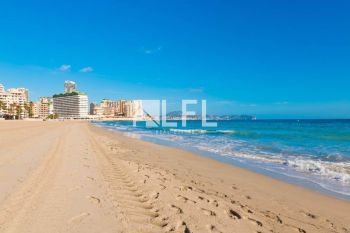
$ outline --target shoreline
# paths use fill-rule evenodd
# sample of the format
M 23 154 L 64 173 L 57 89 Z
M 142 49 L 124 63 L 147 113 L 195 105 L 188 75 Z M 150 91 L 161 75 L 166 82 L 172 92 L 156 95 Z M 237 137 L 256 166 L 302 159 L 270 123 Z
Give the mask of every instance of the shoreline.
M 215 153 L 202 151 L 194 148 L 181 146 L 164 141 L 156 139 L 150 138 L 148 139 L 141 136 L 141 140 L 178 149 L 193 153 L 199 156 L 208 158 L 222 163 L 241 168 L 246 170 L 257 174 L 266 176 L 273 179 L 288 183 L 289 184 L 298 186 L 306 189 L 312 191 L 334 198 L 350 202 L 350 195 L 330 190 L 317 183 L 311 181 L 303 178 L 275 172 L 276 171 L 269 170 L 263 167 L 259 167 L 253 166 L 249 164 L 249 160 L 244 161 L 244 162 L 225 157 L 219 156 Z
M 200 150 L 198 149 L 187 146 L 179 145 L 173 142 L 143 135 L 139 135 L 132 132 L 128 133 L 110 129 L 99 125 L 95 125 L 92 123 L 93 126 L 117 134 L 122 137 L 125 137 L 149 143 L 179 150 L 184 152 L 189 153 L 202 158 L 206 158 L 216 162 L 242 169 L 253 173 L 257 175 L 261 175 L 265 177 L 305 189 L 312 192 L 315 192 L 321 195 L 324 195 L 331 198 L 335 198 L 343 201 L 350 202 L 350 196 L 345 194 L 334 191 L 329 190 L 323 187 L 319 184 L 314 182 L 297 177 L 292 177 L 287 175 L 274 172 L 261 167 L 259 168 L 251 166 L 247 164 L 248 160 L 243 163 L 223 156 L 218 156 L 217 154 Z
M 302 187 L 325 195 L 347 201 L 350 201 L 350 195 L 339 190 L 332 190 L 331 187 L 327 187 L 327 180 L 324 181 L 325 183 L 315 181 L 311 179 L 304 174 L 291 170 L 284 173 L 278 172 L 270 168 L 271 164 L 262 164 L 257 161 L 239 157 L 238 158 L 225 156 L 212 152 L 199 149 L 189 145 L 180 144 L 176 141 L 167 140 L 167 138 L 155 137 L 153 135 L 141 134 L 137 132 L 129 131 L 120 131 L 117 129 L 109 128 L 108 125 L 99 124 L 98 122 L 91 122 L 92 124 L 105 129 L 122 135 L 127 137 L 136 138 L 140 140 L 174 148 L 175 148 L 196 154 L 202 157 L 206 157 L 220 162 L 245 169 L 255 173 L 267 176 L 277 180 Z
M 312 191 L 317 192 L 324 195 L 350 202 L 350 195 L 328 189 L 324 187 L 320 184 L 303 178 L 285 174 L 278 173 L 260 166 L 261 167 L 254 166 L 249 164 L 250 160 L 241 161 L 226 157 L 218 155 L 212 152 L 201 151 L 201 150 L 187 146 L 182 146 L 168 141 L 145 136 L 141 136 L 139 140 L 143 140 L 144 141 L 178 149 L 193 153 L 199 156 L 203 156 L 210 159 L 226 164 L 248 170 L 248 171 L 274 179 L 294 185 L 305 188 Z M 119 131 L 115 133 L 120 133 Z
M 109 137 L 116 139 L 121 143 L 138 144 L 138 147 L 146 148 L 152 151 L 164 153 L 163 151 L 177 156 L 181 156 L 181 161 L 187 161 L 180 164 L 185 164 L 190 161 L 193 166 L 198 166 L 198 162 L 202 166 L 199 172 L 201 178 L 203 174 L 203 170 L 209 170 L 213 176 L 216 176 L 215 172 L 219 173 L 217 180 L 218 183 L 226 184 L 223 178 L 235 182 L 233 186 L 228 185 L 224 189 L 230 193 L 232 190 L 238 190 L 241 186 L 248 193 L 242 194 L 243 198 L 242 203 L 246 200 L 250 201 L 253 199 L 251 193 L 254 193 L 255 198 L 259 198 L 258 203 L 252 204 L 262 208 L 277 207 L 275 204 L 286 205 L 277 211 L 281 213 L 286 209 L 290 210 L 295 208 L 298 210 L 293 210 L 294 215 L 302 215 L 305 209 L 312 209 L 323 212 L 323 214 L 306 213 L 306 215 L 314 219 L 318 219 L 317 215 L 327 215 L 331 212 L 335 215 L 339 216 L 340 210 L 336 210 L 338 205 L 344 207 L 342 215 L 350 221 L 350 216 L 346 215 L 350 209 L 350 203 L 346 200 L 341 199 L 300 186 L 276 179 L 266 175 L 257 173 L 240 167 L 218 161 L 212 158 L 204 157 L 195 153 L 178 148 L 171 147 L 164 145 L 155 144 L 155 143 L 125 136 L 121 133 L 111 131 L 105 128 L 92 125 L 90 126 L 95 127 L 97 131 L 103 132 L 103 135 Z M 162 163 L 164 169 L 170 170 L 169 165 L 176 161 L 179 162 L 177 159 L 168 157 L 163 159 L 169 161 Z M 154 162 L 147 157 L 142 162 Z M 239 177 L 232 177 L 227 174 L 239 174 Z M 322 230 L 314 231 L 309 229 L 305 232 L 322 232 Z M 159 159 L 164 155 L 157 154 Z M 285 229 L 281 231 L 276 232 L 289 232 Z M 192 167 L 188 169 L 195 173 Z M 156 167 L 162 167 L 158 163 Z M 316 203 L 324 203 L 320 206 Z
M 9 123 L 1 121 L 0 129 L 0 233 L 16 233 L 73 232 L 77 233 L 114 232 L 187 232 L 196 233 L 257 232 L 334 232 L 349 233 L 350 203 L 240 168 L 182 150 L 127 137 L 83 121 L 49 122 L 26 121 Z

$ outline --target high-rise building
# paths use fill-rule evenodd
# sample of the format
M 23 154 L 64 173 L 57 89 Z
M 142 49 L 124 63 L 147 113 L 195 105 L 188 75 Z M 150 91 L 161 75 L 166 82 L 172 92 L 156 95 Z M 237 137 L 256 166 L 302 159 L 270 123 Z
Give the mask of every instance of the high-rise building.
M 92 103 L 90 106 L 90 114 L 92 115 L 96 115 L 106 117 L 121 117 L 134 118 L 143 119 L 144 115 L 143 111 L 142 102 L 141 100 L 113 100 L 103 99 L 100 104 Z
M 29 99 L 29 93 L 28 89 L 24 88 L 11 88 L 6 91 L 14 96 L 14 98 L 19 98 L 24 99 L 27 103 Z
M 76 91 L 76 83 L 72 81 L 65 81 L 64 85 L 65 91 L 65 93 L 71 93 L 75 91 Z
M 5 92 L 5 88 L 4 88 L 3 84 L 0 83 L 0 93 L 4 93 Z
M 125 102 L 124 100 L 113 100 L 103 99 L 100 104 L 100 108 L 101 107 L 103 111 L 103 115 L 111 117 L 119 116 L 123 116 L 123 106 Z
M 128 118 L 137 118 L 141 119 L 144 117 L 142 101 L 140 100 L 127 100 L 129 101 L 125 101 L 123 112 L 124 112 L 124 116 Z
M 2 102 L 4 106 L 3 107 L 0 111 L 5 114 L 15 115 L 19 115 L 21 117 L 26 117 L 27 113 L 25 109 L 25 104 L 29 103 L 28 102 L 29 97 L 29 93 L 28 89 L 24 88 L 11 88 L 6 91 L 4 87 L 1 83 L 0 85 L 0 102 Z M 20 114 L 17 112 L 20 111 Z
M 53 107 L 54 113 L 58 115 L 59 118 L 84 118 L 88 117 L 88 108 L 89 110 L 88 101 L 88 96 L 84 93 L 75 90 L 75 83 L 70 81 L 68 82 L 73 83 L 74 83 L 74 88 L 72 87 L 68 87 L 68 90 L 66 86 L 67 80 L 65 83 L 65 93 L 53 95 Z M 75 91 L 70 91 L 73 90 Z
M 32 107 L 32 118 L 39 118 L 39 102 L 33 102 Z
M 53 114 L 53 98 L 51 97 L 40 97 L 38 102 L 34 103 L 33 116 L 34 117 L 38 118 L 45 119 L 49 117 L 49 115 Z
M 103 116 L 104 114 L 102 113 L 104 113 L 102 108 L 101 105 L 98 104 L 94 102 L 95 103 L 91 103 L 90 106 L 90 115 Z

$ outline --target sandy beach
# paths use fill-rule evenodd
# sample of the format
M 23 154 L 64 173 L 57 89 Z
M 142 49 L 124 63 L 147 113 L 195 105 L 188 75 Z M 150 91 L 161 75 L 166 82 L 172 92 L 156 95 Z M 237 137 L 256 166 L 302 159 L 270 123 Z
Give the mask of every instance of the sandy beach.
M 118 232 L 171 232 L 192 233 L 215 232 L 302 232 L 350 232 L 350 203 L 303 188 L 289 184 L 233 166 L 225 164 L 178 149 L 158 145 L 123 136 L 92 125 L 87 122 L 70 121 L 60 122 L 0 121 L 0 232 L 4 233 L 91 232 L 99 233 Z

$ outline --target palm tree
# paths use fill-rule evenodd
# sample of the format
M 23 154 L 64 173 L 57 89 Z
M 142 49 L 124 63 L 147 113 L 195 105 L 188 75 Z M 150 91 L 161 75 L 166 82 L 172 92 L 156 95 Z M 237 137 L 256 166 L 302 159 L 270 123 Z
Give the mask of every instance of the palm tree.
M 31 102 L 27 103 L 24 104 L 24 110 L 25 108 L 27 115 L 28 113 L 29 118 L 32 118 L 33 116 L 33 112 L 34 104 L 31 100 Z
M 0 101 L 0 110 L 5 110 L 6 108 L 6 104 L 4 102 Z
M 12 103 L 10 104 L 9 113 L 11 115 L 15 115 L 15 112 L 17 105 L 16 103 Z
M 3 110 L 6 110 L 6 104 L 4 102 L 0 101 L 0 114 L 3 115 L 4 114 Z
M 30 106 L 29 117 L 33 117 L 34 113 L 34 103 L 31 101 L 29 105 Z
M 22 115 L 23 110 L 21 105 L 16 105 L 16 111 L 17 119 L 20 119 L 21 117 L 21 113 Z

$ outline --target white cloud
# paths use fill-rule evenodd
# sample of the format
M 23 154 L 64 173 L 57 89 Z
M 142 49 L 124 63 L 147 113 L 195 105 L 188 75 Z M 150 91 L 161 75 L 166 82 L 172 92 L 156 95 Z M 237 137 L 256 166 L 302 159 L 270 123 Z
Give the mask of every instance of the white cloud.
M 87 67 L 85 67 L 80 70 L 80 72 L 85 73 L 89 73 L 93 71 L 93 68 L 89 66 Z
M 157 48 L 142 48 L 143 53 L 148 54 L 153 54 L 161 51 L 162 49 L 161 45 L 160 47 L 159 45 Z
M 63 72 L 68 71 L 70 70 L 71 66 L 72 65 L 64 64 L 60 66 L 59 70 Z

